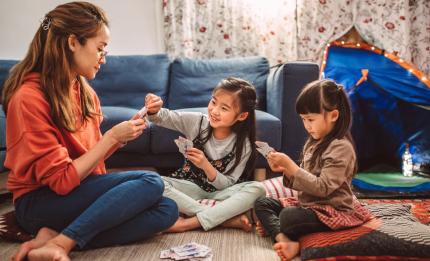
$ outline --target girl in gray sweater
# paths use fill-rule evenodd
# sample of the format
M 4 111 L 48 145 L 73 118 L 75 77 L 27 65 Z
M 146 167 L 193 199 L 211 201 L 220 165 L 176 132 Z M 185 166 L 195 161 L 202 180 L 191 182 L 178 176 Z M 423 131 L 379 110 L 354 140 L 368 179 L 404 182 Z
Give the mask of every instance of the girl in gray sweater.
M 255 120 L 256 94 L 255 89 L 249 82 L 236 78 L 228 78 L 221 81 L 213 91 L 211 99 L 208 104 L 207 115 L 196 112 L 173 111 L 162 108 L 162 101 L 159 97 L 152 94 L 147 95 L 145 103 L 147 107 L 150 121 L 160 126 L 179 131 L 189 139 L 193 141 L 193 148 L 186 149 L 184 166 L 163 178 L 165 185 L 164 196 L 173 199 L 178 205 L 179 211 L 189 217 L 185 218 L 180 217 L 174 226 L 170 228 L 167 232 L 181 232 L 201 227 L 206 231 L 218 225 L 240 228 L 246 231 L 250 231 L 252 227 L 247 216 L 243 213 L 252 208 L 256 199 L 265 195 L 265 190 L 259 182 L 249 181 L 254 168 L 256 154 L 255 145 Z M 212 207 L 199 204 L 198 199 L 214 199 L 222 202 Z

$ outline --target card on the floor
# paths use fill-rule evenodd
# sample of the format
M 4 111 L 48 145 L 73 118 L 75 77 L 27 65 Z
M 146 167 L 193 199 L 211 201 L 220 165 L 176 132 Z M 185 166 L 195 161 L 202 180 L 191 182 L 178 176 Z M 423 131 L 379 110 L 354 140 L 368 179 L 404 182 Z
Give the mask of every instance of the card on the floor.
M 211 261 L 213 256 L 211 248 L 194 242 L 178 246 L 165 250 L 161 251 L 160 258 L 167 258 L 175 260 L 182 260 L 207 261 Z
M 268 155 L 268 154 L 273 151 L 276 151 L 273 148 L 268 145 L 268 143 L 259 141 L 255 141 L 257 148 L 256 148 L 258 152 L 262 154 L 266 159 Z

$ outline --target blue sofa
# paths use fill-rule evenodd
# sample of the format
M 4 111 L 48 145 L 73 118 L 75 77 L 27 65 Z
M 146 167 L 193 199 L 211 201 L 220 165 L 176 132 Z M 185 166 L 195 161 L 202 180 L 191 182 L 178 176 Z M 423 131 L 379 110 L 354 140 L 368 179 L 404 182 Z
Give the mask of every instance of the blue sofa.
M 319 70 L 317 64 L 302 62 L 287 63 L 271 68 L 267 60 L 262 57 L 251 57 L 227 59 L 202 60 L 182 58 L 171 60 L 166 54 L 154 55 L 107 56 L 107 64 L 103 65 L 96 78 L 90 83 L 100 97 L 104 119 L 101 127 L 102 131 L 106 131 L 114 125 L 130 118 L 143 106 L 145 95 L 150 92 L 160 96 L 164 102 L 164 106 L 171 109 L 206 112 L 206 107 L 210 98 L 212 90 L 221 79 L 230 76 L 243 78 L 253 83 L 256 87 L 259 101 L 256 115 L 257 123 L 257 139 L 268 142 L 275 149 L 286 152 L 297 160 L 305 137 L 305 133 L 299 118 L 295 113 L 294 104 L 298 93 L 305 84 L 318 78 Z M 159 127 L 151 124 L 141 136 L 116 152 L 107 161 L 107 165 L 112 168 L 146 166 L 169 169 L 179 167 L 183 161 L 182 157 L 173 141 L 180 133 Z M 4 170 L 3 162 L 6 153 L 5 134 L 5 116 L 2 110 L 0 116 L 0 133 L 1 137 L 0 156 L 0 171 Z M 2 86 L 11 67 L 19 61 L 13 60 L 0 60 L 0 85 Z M 266 166 L 266 162 L 260 155 L 257 161 L 257 167 L 261 168 Z

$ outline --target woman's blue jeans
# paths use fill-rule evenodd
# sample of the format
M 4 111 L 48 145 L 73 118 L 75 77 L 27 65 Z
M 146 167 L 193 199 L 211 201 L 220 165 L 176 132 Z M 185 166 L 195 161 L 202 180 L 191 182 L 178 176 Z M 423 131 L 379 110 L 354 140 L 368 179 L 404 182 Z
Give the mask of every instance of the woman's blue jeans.
M 150 171 L 129 171 L 102 175 L 92 175 L 83 180 L 79 186 L 65 196 L 61 196 L 46 187 L 27 193 L 16 200 L 15 206 L 18 223 L 29 233 L 36 234 L 43 227 L 48 227 L 67 236 L 76 241 L 79 248 L 93 248 L 124 244 L 148 238 L 172 226 L 178 218 L 178 209 L 176 203 L 171 199 L 162 197 L 164 186 L 163 182 L 158 174 Z

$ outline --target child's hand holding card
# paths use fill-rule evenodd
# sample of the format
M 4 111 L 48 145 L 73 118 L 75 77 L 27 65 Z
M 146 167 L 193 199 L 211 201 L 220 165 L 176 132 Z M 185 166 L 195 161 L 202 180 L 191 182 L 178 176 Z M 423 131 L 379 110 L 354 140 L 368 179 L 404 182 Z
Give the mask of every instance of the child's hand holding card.
M 268 143 L 259 141 L 255 141 L 255 143 L 257 147 L 257 151 L 261 153 L 266 159 L 269 154 L 270 152 L 275 151 L 273 148 L 268 145 Z
M 193 143 L 192 141 L 185 138 L 181 136 L 179 136 L 177 140 L 176 138 L 174 141 L 178 147 L 179 151 L 186 157 L 186 153 L 187 149 L 192 148 L 193 148 Z

